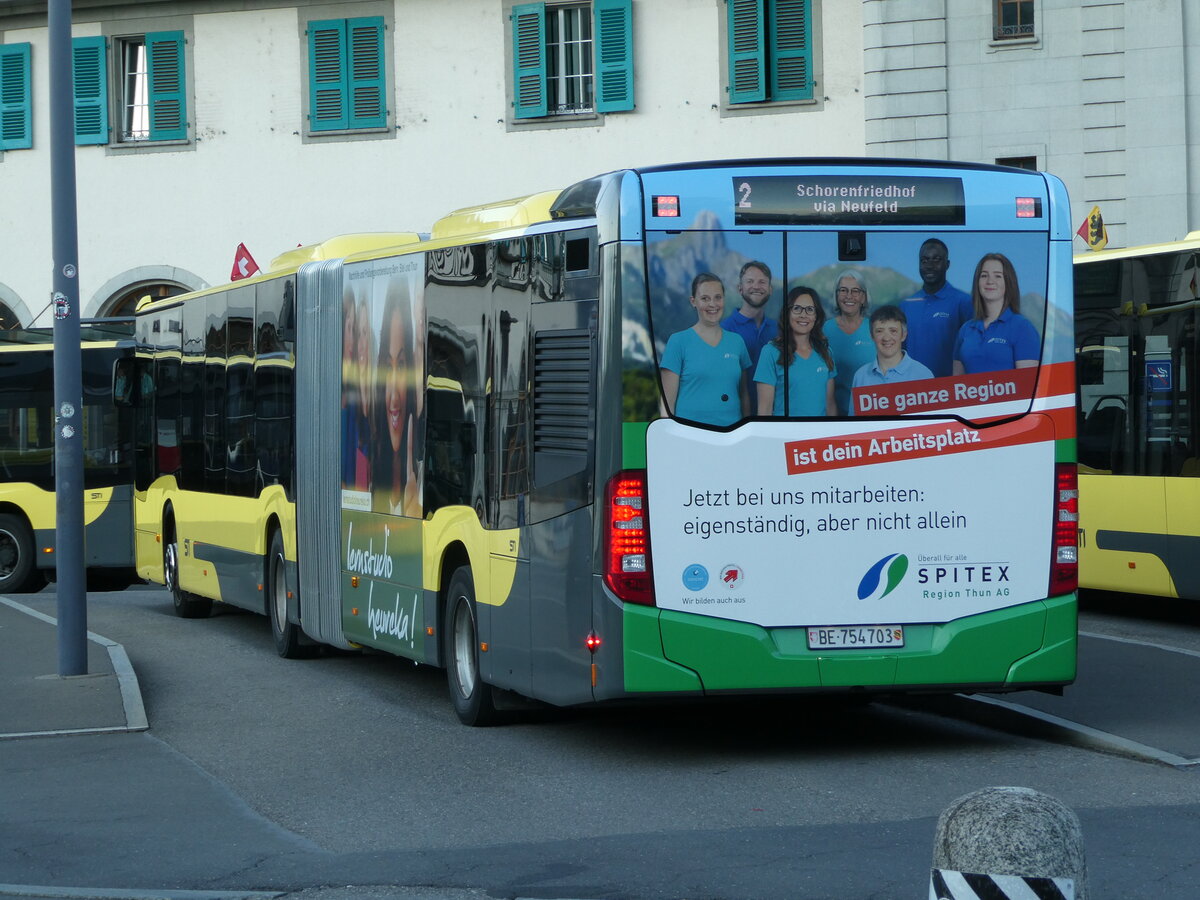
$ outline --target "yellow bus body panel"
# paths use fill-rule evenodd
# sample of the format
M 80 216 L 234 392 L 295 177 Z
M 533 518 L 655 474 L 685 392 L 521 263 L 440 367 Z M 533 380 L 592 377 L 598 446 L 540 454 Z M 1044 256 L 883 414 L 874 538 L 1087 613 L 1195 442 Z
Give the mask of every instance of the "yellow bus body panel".
M 1175 596 L 1170 576 L 1165 563 L 1154 554 L 1125 551 L 1101 550 L 1097 547 L 1096 532 L 1104 530 L 1161 535 L 1168 533 L 1166 504 L 1167 478 L 1144 476 L 1089 475 L 1081 472 L 1079 477 L 1081 542 L 1079 565 L 1081 585 L 1087 588 Z
M 54 529 L 56 521 L 56 493 L 27 482 L 0 484 L 0 504 L 11 504 L 23 511 L 33 529 Z M 87 489 L 84 493 L 84 524 L 88 525 L 97 520 L 109 506 L 113 492 L 113 487 Z
M 517 559 L 520 554 L 519 529 L 488 530 L 484 528 L 475 512 L 470 507 L 441 507 L 423 526 L 423 579 L 425 588 L 436 592 L 451 573 L 442 570 L 446 548 L 457 542 L 465 546 L 470 562 L 477 602 L 492 606 L 501 606 L 509 599 L 517 569 Z

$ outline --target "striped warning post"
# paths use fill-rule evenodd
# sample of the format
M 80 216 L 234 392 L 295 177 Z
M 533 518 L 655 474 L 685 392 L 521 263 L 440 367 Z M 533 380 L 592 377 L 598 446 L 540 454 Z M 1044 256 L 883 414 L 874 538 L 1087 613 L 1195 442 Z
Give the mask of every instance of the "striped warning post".
M 997 875 L 966 873 L 934 868 L 931 873 L 929 900 L 1075 900 L 1074 879 L 1009 875 Z

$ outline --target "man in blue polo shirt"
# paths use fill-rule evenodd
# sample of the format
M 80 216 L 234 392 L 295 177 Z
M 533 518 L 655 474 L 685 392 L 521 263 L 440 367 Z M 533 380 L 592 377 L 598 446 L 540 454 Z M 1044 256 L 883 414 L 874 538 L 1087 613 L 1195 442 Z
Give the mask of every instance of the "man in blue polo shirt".
M 754 260 L 746 263 L 741 267 L 737 289 L 742 299 L 741 307 L 721 321 L 721 326 L 726 330 L 741 336 L 747 345 L 751 362 L 749 373 L 755 372 L 762 348 L 778 335 L 778 324 L 774 319 L 765 317 L 764 312 L 772 293 L 771 272 L 767 264 L 761 261 Z
M 883 385 L 899 382 L 924 379 L 933 377 L 929 369 L 903 350 L 903 343 L 908 334 L 904 310 L 896 306 L 886 305 L 875 309 L 870 318 L 870 330 L 876 349 L 876 358 L 858 369 L 853 378 L 852 388 Z M 852 408 L 852 413 L 858 412 Z
M 904 301 L 902 305 L 908 320 L 908 337 L 905 347 L 911 357 L 929 368 L 936 378 L 952 375 L 954 342 L 963 323 L 974 316 L 972 301 L 969 295 L 951 285 L 945 278 L 951 262 L 945 242 L 932 237 L 922 244 L 919 255 L 919 271 L 923 282 L 921 291 Z

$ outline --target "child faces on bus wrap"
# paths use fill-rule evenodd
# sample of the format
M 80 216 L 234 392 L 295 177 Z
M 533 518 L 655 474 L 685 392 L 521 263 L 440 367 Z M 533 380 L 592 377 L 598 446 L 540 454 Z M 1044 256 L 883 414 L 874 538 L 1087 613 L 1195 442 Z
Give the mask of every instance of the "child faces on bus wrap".
M 851 414 L 851 383 L 856 371 L 875 357 L 869 322 L 865 317 L 869 304 L 869 297 L 865 280 L 861 272 L 851 269 L 843 272 L 837 279 L 835 293 L 836 314 L 831 322 L 823 328 L 837 372 L 835 383 L 835 398 L 838 414 Z
M 748 347 L 742 337 L 723 328 L 721 324 L 725 299 L 724 285 L 716 275 L 705 271 L 693 279 L 689 301 L 697 314 L 697 324 L 669 336 L 659 364 L 664 398 L 668 412 L 679 417 L 720 426 L 734 424 L 748 412 L 748 403 L 743 373 L 751 365 Z
M 422 514 L 418 472 L 419 466 L 415 445 L 419 414 L 416 373 L 422 371 L 423 365 L 416 352 L 413 337 L 415 323 L 406 285 L 394 281 L 388 288 L 381 330 L 378 363 L 379 380 L 374 401 L 374 446 L 372 473 L 372 507 L 373 511 L 418 517 Z
M 1010 260 L 1001 253 L 987 253 L 977 264 L 972 285 L 974 317 L 961 326 L 954 347 L 953 373 L 957 375 L 979 373 L 1036 366 L 1040 355 L 1040 339 L 1036 329 L 1030 321 L 1019 313 L 1020 293 L 1016 272 Z
M 810 287 L 798 286 L 789 291 L 780 316 L 778 336 L 763 349 L 754 377 L 757 387 L 757 411 L 759 415 L 819 416 L 836 415 L 835 392 L 836 367 L 822 328 L 825 321 L 825 313 L 816 291 Z

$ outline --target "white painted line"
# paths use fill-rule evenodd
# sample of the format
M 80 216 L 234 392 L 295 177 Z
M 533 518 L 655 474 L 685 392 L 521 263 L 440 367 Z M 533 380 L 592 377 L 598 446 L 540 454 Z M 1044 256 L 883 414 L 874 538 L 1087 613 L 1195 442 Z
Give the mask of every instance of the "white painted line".
M 268 900 L 284 896 L 281 892 L 161 890 L 154 891 L 101 888 L 71 888 L 47 886 L 0 884 L 0 896 L 36 898 L 40 900 L 124 900 Z
M 1147 641 L 1113 636 L 1099 633 L 1079 631 L 1078 635 L 1115 642 L 1147 647 L 1190 656 L 1200 658 L 1200 651 L 1196 651 Z
M 1188 758 L 1084 725 L 1032 708 L 988 697 L 976 695 L 959 695 L 966 699 L 1008 710 L 1078 734 L 1088 741 L 1115 752 L 1160 762 L 1177 767 L 1188 767 L 1200 765 L 1200 758 Z

